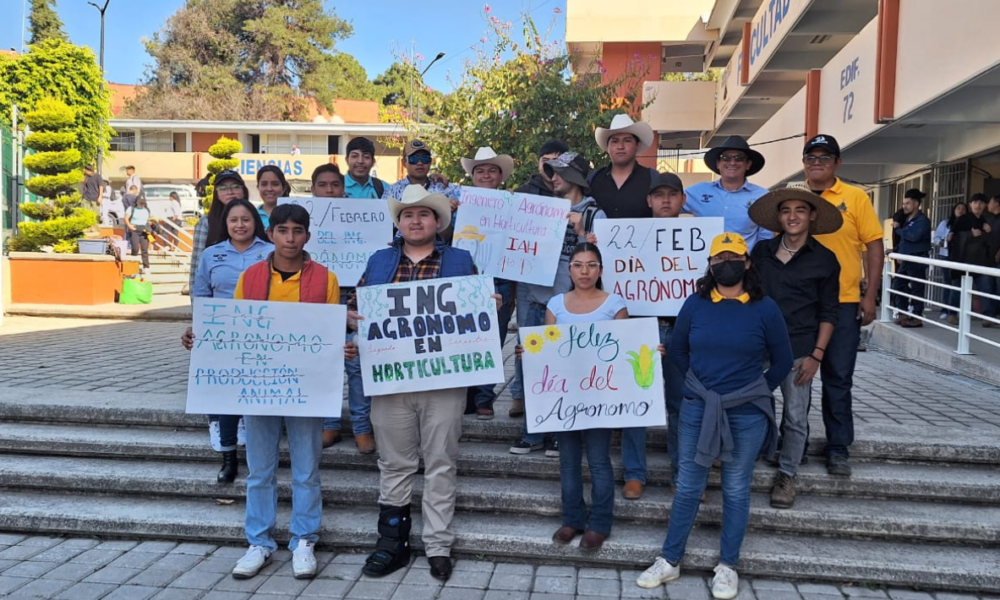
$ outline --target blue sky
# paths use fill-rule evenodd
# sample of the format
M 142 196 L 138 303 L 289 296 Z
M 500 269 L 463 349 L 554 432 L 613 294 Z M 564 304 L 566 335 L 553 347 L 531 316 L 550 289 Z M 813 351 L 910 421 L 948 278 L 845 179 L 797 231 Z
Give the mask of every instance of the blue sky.
M 475 56 L 470 47 L 478 43 L 487 28 L 483 14 L 484 2 L 480 0 L 357 0 L 348 2 L 326 1 L 326 6 L 354 25 L 354 36 L 336 47 L 340 50 L 354 55 L 373 79 L 394 61 L 394 53 L 409 53 L 412 43 L 417 54 L 426 57 L 424 65 L 440 51 L 447 55 L 428 71 L 425 80 L 431 87 L 447 92 L 452 88 L 446 77 L 449 73 L 454 81 L 460 77 L 465 59 Z M 118 83 L 138 83 L 150 59 L 140 40 L 160 29 L 168 17 L 184 4 L 184 0 L 110 0 L 105 19 L 105 69 L 110 81 Z M 490 3 L 492 14 L 505 21 L 514 21 L 516 36 L 520 31 L 520 14 L 528 10 L 543 31 L 556 18 L 551 39 L 564 41 L 566 0 L 496 0 Z M 72 42 L 98 50 L 100 41 L 100 12 L 84 0 L 57 0 L 57 9 Z M 20 49 L 22 37 L 22 4 L 30 5 L 30 0 L 4 0 L 4 19 L 0 20 L 0 49 Z

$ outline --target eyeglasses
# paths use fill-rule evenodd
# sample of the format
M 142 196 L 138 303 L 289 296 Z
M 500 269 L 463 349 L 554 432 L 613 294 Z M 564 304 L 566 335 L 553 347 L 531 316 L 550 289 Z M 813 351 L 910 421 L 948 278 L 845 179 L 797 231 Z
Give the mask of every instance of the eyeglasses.
M 814 164 L 819 163 L 823 165 L 828 165 L 836 160 L 836 156 L 828 154 L 824 155 L 813 155 L 809 154 L 803 156 L 803 163 L 810 165 Z
M 226 186 L 216 186 L 216 189 L 221 192 L 228 191 L 236 191 L 242 189 L 242 186 L 238 184 L 233 184 Z
M 718 160 L 721 162 L 743 163 L 747 161 L 748 157 L 742 154 L 729 154 L 725 155 L 720 155 Z
M 429 155 L 421 154 L 419 155 L 412 155 L 407 158 L 407 162 L 412 165 L 419 164 L 430 164 L 433 158 Z
M 576 261 L 570 263 L 570 268 L 577 270 L 582 270 L 585 268 L 588 270 L 594 270 L 600 268 L 602 265 L 598 262 L 587 262 L 585 263 Z

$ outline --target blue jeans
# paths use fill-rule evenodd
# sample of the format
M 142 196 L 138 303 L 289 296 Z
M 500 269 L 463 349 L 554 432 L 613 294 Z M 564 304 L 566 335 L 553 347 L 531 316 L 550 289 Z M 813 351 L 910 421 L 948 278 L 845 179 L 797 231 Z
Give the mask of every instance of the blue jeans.
M 973 275 L 973 284 L 975 291 L 995 295 L 997 294 L 997 281 L 993 277 L 985 275 Z M 997 302 L 989 298 L 979 297 L 978 298 L 980 305 L 979 313 L 986 316 L 993 317 L 997 316 Z M 974 296 L 974 299 L 978 297 Z
M 858 303 L 840 303 L 838 321 L 827 347 L 820 370 L 822 385 L 822 410 L 827 442 L 825 452 L 826 456 L 849 456 L 848 447 L 854 442 L 854 428 L 852 408 L 852 394 L 853 378 L 860 339 L 860 323 L 857 319 Z
M 767 434 L 768 422 L 766 415 L 751 404 L 726 410 L 734 444 L 732 461 L 722 462 L 723 519 L 720 546 L 720 562 L 733 568 L 737 566 L 740 550 L 749 521 L 751 488 L 754 465 Z M 673 564 L 679 564 L 684 555 L 687 540 L 700 506 L 700 499 L 706 487 L 710 469 L 695 463 L 697 444 L 704 412 L 704 403 L 700 400 L 685 399 L 681 406 L 679 430 L 680 470 L 670 514 L 668 530 L 662 549 L 662 556 Z
M 246 448 L 249 470 L 246 497 L 245 532 L 249 544 L 264 547 L 272 551 L 278 549 L 272 534 L 275 525 L 278 499 L 276 475 L 279 459 L 279 446 L 283 422 L 286 430 L 291 461 L 292 485 L 292 512 L 289 530 L 291 535 L 289 549 L 295 549 L 301 540 L 318 542 L 322 516 L 322 499 L 319 467 L 322 450 L 322 419 L 313 417 L 248 416 L 244 417 L 247 442 Z
M 501 347 L 505 343 L 515 302 L 514 288 L 516 284 L 510 281 L 501 279 L 494 279 L 495 291 L 502 298 L 498 313 L 498 322 Z M 475 403 L 477 407 L 491 407 L 497 396 L 495 390 L 496 384 L 477 386 L 475 390 Z
M 362 377 L 361 372 L 360 357 L 353 360 L 344 360 L 345 374 L 348 386 L 348 401 L 354 435 L 372 434 L 372 427 L 370 418 L 371 406 L 371 397 L 364 394 Z M 323 430 L 341 430 L 341 416 L 339 415 L 323 418 Z M 356 333 L 348 332 L 346 341 L 356 340 Z
M 957 310 L 953 310 L 941 309 L 946 315 L 957 314 L 960 303 L 960 292 L 956 290 L 943 289 L 942 304 L 952 307 Z M 943 283 L 949 285 L 959 287 L 961 284 L 961 279 L 952 279 L 953 269 L 942 269 L 942 273 Z
M 613 518 L 614 492 L 614 477 L 610 457 L 611 429 L 592 429 L 579 431 L 560 432 L 555 434 L 560 450 L 560 466 L 562 509 L 562 524 L 580 530 L 589 530 L 605 535 L 610 535 Z M 583 495 L 582 459 L 585 451 L 592 481 L 591 502 L 589 513 Z
M 662 359 L 666 406 L 668 419 L 667 442 L 667 450 L 671 465 L 671 483 L 676 487 L 679 471 L 679 457 L 678 430 L 680 418 L 680 412 L 683 399 L 683 385 L 684 375 L 670 358 L 670 351 L 673 332 L 673 325 L 661 321 L 659 326 L 660 342 L 664 347 L 666 352 Z
M 208 415 L 209 422 L 218 421 L 220 430 L 220 441 L 223 452 L 236 450 L 238 441 L 238 425 L 239 421 L 242 417 L 238 415 Z
M 528 327 L 544 325 L 546 306 L 535 302 L 531 302 L 524 298 L 518 298 L 517 306 L 518 320 L 519 327 Z M 523 370 L 520 358 L 515 360 L 515 375 L 511 384 L 511 393 L 513 398 L 524 398 L 523 383 Z M 527 432 L 527 412 L 522 423 L 521 441 L 534 445 L 544 443 L 545 433 L 538 433 L 532 434 Z M 522 290 L 527 286 L 518 286 L 518 296 L 522 296 Z

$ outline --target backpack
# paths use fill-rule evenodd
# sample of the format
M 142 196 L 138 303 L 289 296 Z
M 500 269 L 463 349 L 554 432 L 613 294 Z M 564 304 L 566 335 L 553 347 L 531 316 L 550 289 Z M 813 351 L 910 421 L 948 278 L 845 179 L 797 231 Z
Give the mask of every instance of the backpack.
M 371 178 L 373 187 L 377 195 L 377 198 L 381 199 L 383 197 L 385 190 L 385 184 L 381 179 L 377 178 Z
M 583 212 L 583 221 L 585 233 L 593 233 L 593 225 L 596 213 L 600 210 L 595 201 L 586 207 Z

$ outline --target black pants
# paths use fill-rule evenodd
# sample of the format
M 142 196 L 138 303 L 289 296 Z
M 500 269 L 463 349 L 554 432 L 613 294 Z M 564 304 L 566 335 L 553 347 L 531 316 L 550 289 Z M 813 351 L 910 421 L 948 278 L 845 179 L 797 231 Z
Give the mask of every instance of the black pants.
M 892 290 L 914 296 L 922 299 L 925 293 L 927 272 L 927 265 L 910 262 L 900 262 L 896 271 L 897 275 L 911 277 L 920 281 L 914 281 L 900 277 L 892 278 Z M 895 293 L 892 298 L 891 306 L 904 311 L 912 302 L 913 308 L 913 313 L 918 316 L 922 316 L 924 301 L 909 298 Z
M 141 247 L 142 262 L 144 269 L 150 269 L 148 252 L 149 244 L 147 233 L 146 226 L 138 226 L 130 232 L 132 249 L 131 250 L 131 256 L 137 256 Z
M 218 421 L 220 429 L 220 441 L 223 448 L 236 447 L 238 440 L 238 424 L 241 417 L 238 415 L 208 415 L 209 421 Z

